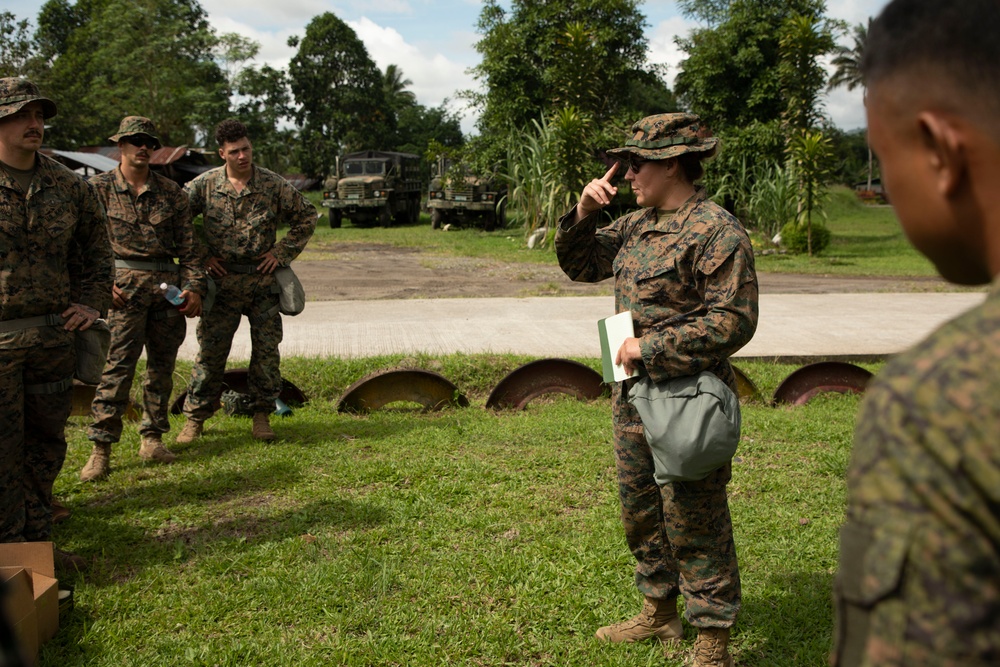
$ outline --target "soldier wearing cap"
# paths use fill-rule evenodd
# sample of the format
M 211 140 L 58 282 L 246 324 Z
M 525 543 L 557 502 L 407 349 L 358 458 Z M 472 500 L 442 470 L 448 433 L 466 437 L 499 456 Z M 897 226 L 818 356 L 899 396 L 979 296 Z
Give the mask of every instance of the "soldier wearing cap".
M 194 365 L 183 410 L 187 421 L 176 442 L 189 443 L 201 436 L 204 422 L 215 412 L 222 390 L 223 375 L 232 341 L 243 316 L 249 319 L 252 351 L 248 372 L 249 393 L 253 402 L 253 438 L 260 440 L 274 440 L 276 436 L 268 421 L 281 388 L 279 345 L 283 334 L 281 317 L 278 311 L 278 290 L 274 270 L 290 264 L 302 251 L 314 232 L 317 216 L 315 207 L 282 176 L 253 164 L 253 149 L 245 126 L 234 118 L 218 124 L 215 135 L 225 165 L 202 174 L 184 186 L 190 196 L 193 215 L 203 214 L 202 232 L 206 248 L 204 265 L 209 276 L 219 283 L 213 311 L 201 319 L 198 328 L 199 353 Z M 276 234 L 281 224 L 289 230 L 280 241 Z
M 90 179 L 106 210 L 116 270 L 112 308 L 109 315 L 112 340 L 107 362 L 92 404 L 88 438 L 94 443 L 92 454 L 79 475 L 82 482 L 104 478 L 110 471 L 111 445 L 121 439 L 123 414 L 128 407 L 137 362 L 145 347 L 147 360 L 143 392 L 143 413 L 139 431 L 141 439 L 139 454 L 143 460 L 170 463 L 176 456 L 162 443 L 162 435 L 169 431 L 168 411 L 177 352 L 186 337 L 186 317 L 199 317 L 207 285 L 193 231 L 188 197 L 176 183 L 150 169 L 153 152 L 161 147 L 153 121 L 140 116 L 125 116 L 117 133 L 108 139 L 118 144 L 121 160 L 119 168 Z M 159 287 L 164 283 L 178 286 L 185 303 L 176 307 L 165 299 Z
M 51 489 L 67 453 L 64 429 L 72 408 L 72 383 L 76 361 L 74 330 L 87 330 L 110 304 L 113 266 L 104 210 L 90 185 L 77 174 L 39 153 L 44 135 L 44 120 L 56 115 L 56 104 L 41 95 L 36 85 L 20 78 L 1 78 L 0 83 L 0 403 L 6 407 L 0 414 L 0 542 L 49 540 L 51 529 Z M 65 562 L 69 560 L 63 552 L 56 553 Z
M 607 152 L 621 160 L 584 188 L 578 205 L 560 220 L 555 242 L 561 268 L 571 279 L 590 283 L 615 277 L 616 312 L 631 311 L 636 337 L 626 339 L 615 355 L 628 372 L 636 370 L 657 382 L 710 370 L 736 392 L 736 380 L 728 358 L 752 338 L 758 318 L 758 289 L 752 248 L 746 232 L 735 218 L 707 198 L 703 188 L 694 184 L 703 175 L 702 160 L 715 155 L 717 139 L 706 136 L 696 115 L 679 113 L 650 116 L 634 124 L 627 145 Z M 635 580 L 645 599 L 642 611 L 631 619 L 600 628 L 596 637 L 611 642 L 631 642 L 654 638 L 670 644 L 684 636 L 676 605 L 679 594 L 685 597 L 685 617 L 698 631 L 692 663 L 697 667 L 731 667 L 733 660 L 728 649 L 730 631 L 741 605 L 740 580 L 726 490 L 732 472 L 729 462 L 701 480 L 656 485 L 652 455 L 638 413 L 628 401 L 629 381 L 613 386 L 613 428 L 622 518 L 629 547 L 637 561 Z M 601 212 L 618 192 L 611 179 L 623 170 L 642 209 L 599 227 Z

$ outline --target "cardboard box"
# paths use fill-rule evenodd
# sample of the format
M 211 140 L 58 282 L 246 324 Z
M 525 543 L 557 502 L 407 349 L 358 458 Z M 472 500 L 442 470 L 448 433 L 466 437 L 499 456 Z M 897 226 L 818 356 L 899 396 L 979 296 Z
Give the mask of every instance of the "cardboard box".
M 30 571 L 20 567 L 0 567 L 0 589 L 3 593 L 0 603 L 0 608 L 6 621 L 11 624 L 14 635 L 23 657 L 30 664 L 36 664 L 39 645 L 37 619 L 34 601 L 32 580 Z
M 58 630 L 59 620 L 58 584 L 54 570 L 54 550 L 52 542 L 26 542 L 22 543 L 0 543 L 0 567 L 23 568 L 31 578 L 32 590 L 37 627 L 37 646 L 54 637 Z

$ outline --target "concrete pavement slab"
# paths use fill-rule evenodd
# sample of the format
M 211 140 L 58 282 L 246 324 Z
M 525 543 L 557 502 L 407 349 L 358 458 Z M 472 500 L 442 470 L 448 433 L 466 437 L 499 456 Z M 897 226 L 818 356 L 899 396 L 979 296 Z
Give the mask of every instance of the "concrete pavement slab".
M 283 356 L 329 357 L 363 357 L 392 354 L 515 353 L 539 357 L 596 357 L 600 355 L 596 321 L 614 313 L 613 297 L 537 297 L 529 298 L 441 299 L 309 302 L 301 315 L 284 318 Z M 921 293 L 765 294 L 760 297 L 760 322 L 754 339 L 736 355 L 740 357 L 820 357 L 889 355 L 906 349 L 944 322 L 984 301 L 984 292 Z M 249 327 L 245 318 L 235 336 L 230 360 L 238 361 L 250 358 Z M 179 357 L 192 360 L 198 351 L 193 320 Z

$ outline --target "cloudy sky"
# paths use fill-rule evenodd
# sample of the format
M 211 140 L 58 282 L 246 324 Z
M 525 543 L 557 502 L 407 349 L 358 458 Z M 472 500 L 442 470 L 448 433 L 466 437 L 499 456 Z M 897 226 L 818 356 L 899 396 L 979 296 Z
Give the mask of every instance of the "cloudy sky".
M 480 61 L 474 45 L 479 38 L 475 27 L 481 6 L 480 0 L 265 0 L 200 0 L 218 32 L 235 32 L 261 43 L 261 50 L 256 63 L 268 63 L 277 68 L 285 68 L 295 52 L 287 46 L 287 37 L 304 34 L 305 27 L 314 16 L 330 10 L 349 24 L 363 41 L 376 64 L 383 70 L 390 64 L 396 64 L 412 82 L 411 88 L 420 104 L 434 107 L 450 99 L 450 107 L 461 114 L 463 131 L 473 131 L 475 117 L 455 100 L 455 91 L 475 87 L 475 82 L 466 71 Z M 687 34 L 695 25 L 680 14 L 674 0 L 647 0 L 640 5 L 647 18 L 650 63 L 667 63 L 671 80 L 683 55 L 674 45 L 674 36 Z M 860 92 L 848 93 L 841 89 L 825 97 L 826 110 L 836 124 L 846 130 L 864 127 L 864 114 Z M 865 21 L 886 5 L 887 0 L 827 0 L 828 16 L 853 24 Z M 44 0 L 7 0 L 5 4 L 19 19 L 36 17 Z

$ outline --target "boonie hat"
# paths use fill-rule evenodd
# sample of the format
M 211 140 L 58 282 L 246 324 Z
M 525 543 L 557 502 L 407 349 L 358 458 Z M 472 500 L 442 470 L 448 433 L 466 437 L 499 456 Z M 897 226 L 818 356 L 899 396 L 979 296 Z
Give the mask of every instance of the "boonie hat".
M 648 160 L 662 160 L 678 156 L 684 153 L 714 151 L 718 142 L 717 138 L 708 136 L 697 115 L 688 113 L 669 113 L 649 116 L 633 124 L 631 130 L 633 135 L 623 147 L 608 150 L 606 154 L 616 157 L 631 153 Z
M 44 118 L 47 119 L 55 116 L 57 112 L 55 103 L 51 100 L 41 96 L 38 86 L 28 80 L 17 77 L 0 78 L 0 118 L 11 115 L 21 110 L 25 105 L 36 101 L 42 104 Z
M 149 136 L 155 143 L 155 148 L 159 149 L 162 145 L 156 133 L 156 128 L 154 122 L 148 118 L 139 116 L 127 116 L 121 121 L 118 133 L 110 137 L 109 140 L 116 143 L 122 139 L 132 136 L 141 135 Z

